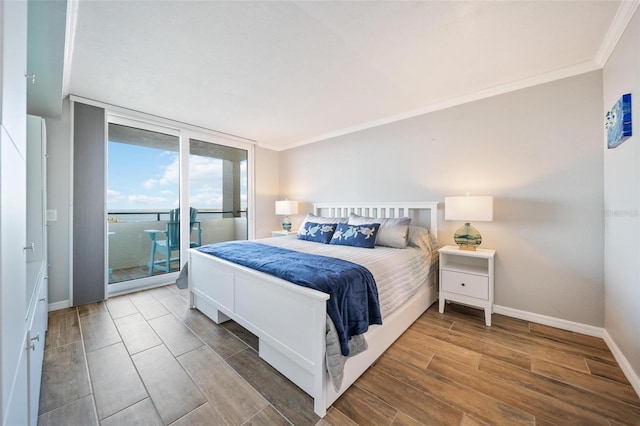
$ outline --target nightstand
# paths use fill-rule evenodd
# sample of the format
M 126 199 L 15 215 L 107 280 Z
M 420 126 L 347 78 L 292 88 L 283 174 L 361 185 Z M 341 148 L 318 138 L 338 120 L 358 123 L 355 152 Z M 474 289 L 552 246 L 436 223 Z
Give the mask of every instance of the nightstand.
M 462 250 L 455 246 L 445 246 L 439 249 L 440 282 L 439 287 L 439 312 L 444 313 L 445 300 L 455 302 L 485 309 L 485 322 L 487 326 L 491 326 L 491 316 L 493 312 L 494 288 L 494 264 L 495 250 L 487 249 L 477 249 L 476 251 Z
M 298 233 L 295 231 L 275 230 L 277 231 L 272 231 L 272 237 L 279 237 L 283 236 L 294 235 Z

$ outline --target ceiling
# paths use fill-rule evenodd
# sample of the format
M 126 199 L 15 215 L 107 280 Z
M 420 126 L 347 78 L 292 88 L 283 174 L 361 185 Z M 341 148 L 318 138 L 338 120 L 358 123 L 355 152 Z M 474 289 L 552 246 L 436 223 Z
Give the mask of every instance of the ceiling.
M 617 1 L 285 1 L 107 1 L 85 0 L 69 3 L 75 17 L 72 34 L 67 36 L 68 93 L 78 96 L 251 139 L 268 148 L 280 150 L 534 84 L 601 68 L 635 8 Z

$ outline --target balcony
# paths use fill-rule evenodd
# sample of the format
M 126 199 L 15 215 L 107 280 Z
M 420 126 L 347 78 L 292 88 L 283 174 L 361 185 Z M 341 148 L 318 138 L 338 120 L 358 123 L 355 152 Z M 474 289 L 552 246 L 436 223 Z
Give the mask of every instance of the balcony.
M 147 277 L 150 275 L 148 265 L 150 260 L 151 240 L 146 230 L 163 230 L 169 215 L 169 210 L 161 211 L 134 210 L 129 211 L 109 211 L 108 216 L 108 254 L 109 284 Z M 198 209 L 197 219 L 200 223 L 202 245 L 226 241 L 247 239 L 247 230 L 246 209 L 235 213 L 212 209 Z M 177 260 L 171 263 L 171 271 L 178 271 L 181 263 Z M 154 270 L 153 275 L 165 274 L 164 271 Z M 159 234 L 157 239 L 163 239 L 165 235 Z M 196 240 L 195 231 L 191 240 Z M 157 260 L 164 258 L 156 255 Z M 176 258 L 179 253 L 175 252 Z

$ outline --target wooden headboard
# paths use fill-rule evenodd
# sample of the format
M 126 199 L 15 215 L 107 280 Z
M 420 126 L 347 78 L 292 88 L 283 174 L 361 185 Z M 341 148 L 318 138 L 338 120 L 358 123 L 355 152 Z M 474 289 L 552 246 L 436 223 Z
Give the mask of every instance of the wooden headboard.
M 431 233 L 436 237 L 438 236 L 438 202 L 368 202 L 366 203 L 314 203 L 314 214 L 321 216 L 334 217 L 347 217 L 352 213 L 364 216 L 379 218 L 387 218 L 412 217 L 412 225 L 424 226 L 430 229 Z

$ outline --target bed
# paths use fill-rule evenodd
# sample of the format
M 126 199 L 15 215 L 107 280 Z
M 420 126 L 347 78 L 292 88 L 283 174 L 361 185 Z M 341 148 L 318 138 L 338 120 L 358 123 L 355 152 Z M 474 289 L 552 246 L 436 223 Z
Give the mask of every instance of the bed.
M 325 355 L 327 348 L 327 293 L 294 284 L 290 282 L 202 252 L 191 248 L 188 257 L 189 270 L 188 279 L 192 307 L 198 309 L 218 324 L 232 319 L 259 337 L 259 356 L 314 398 L 314 413 L 323 418 L 328 407 L 437 299 L 437 273 L 431 273 L 409 299 L 387 316 L 383 316 L 383 324 L 371 326 L 364 336 L 369 347 L 359 354 L 346 359 L 339 389 L 335 388 L 326 368 Z M 328 217 L 347 217 L 353 214 L 378 218 L 394 218 L 411 217 L 411 224 L 428 228 L 434 240 L 437 236 L 437 202 L 413 202 L 409 203 L 320 203 L 314 204 L 314 215 Z M 285 238 L 295 239 L 295 237 L 277 237 L 279 246 Z

